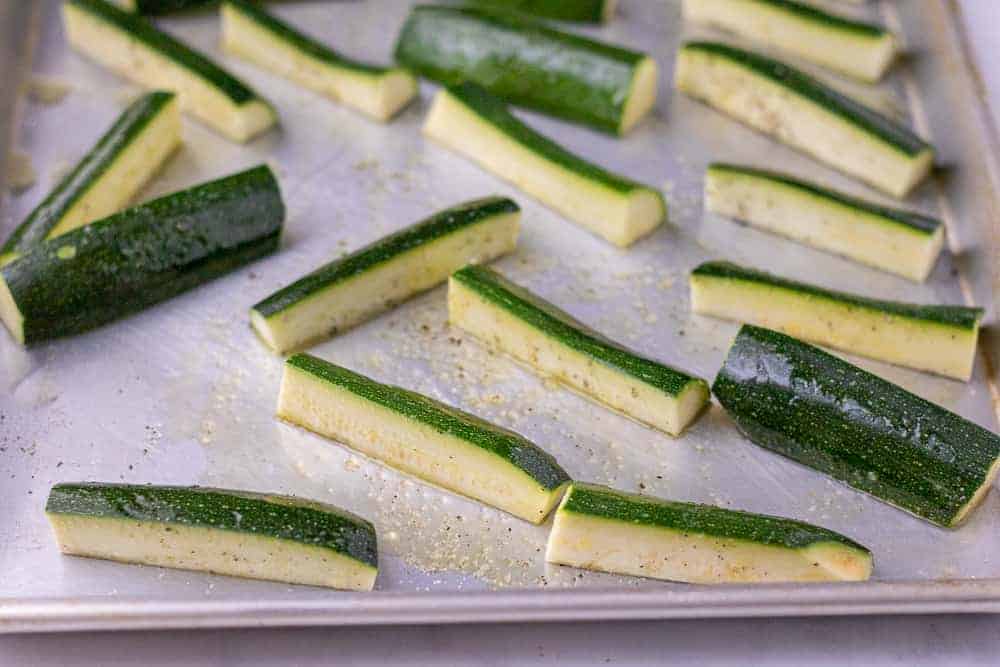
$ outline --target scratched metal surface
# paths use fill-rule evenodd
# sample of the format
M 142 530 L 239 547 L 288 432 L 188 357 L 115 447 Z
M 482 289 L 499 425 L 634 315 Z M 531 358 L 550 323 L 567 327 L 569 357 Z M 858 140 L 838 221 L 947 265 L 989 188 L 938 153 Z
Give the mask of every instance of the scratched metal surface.
M 843 532 L 874 550 L 876 582 L 857 586 L 697 587 L 586 572 L 544 564 L 546 531 L 407 477 L 272 418 L 282 363 L 259 344 L 247 325 L 247 307 L 310 268 L 458 201 L 497 192 L 513 196 L 525 209 L 518 252 L 496 263 L 500 269 L 617 340 L 712 380 L 737 326 L 689 314 L 686 275 L 708 258 L 730 258 L 827 285 L 883 297 L 930 302 L 977 302 L 995 319 L 991 259 L 996 238 L 989 134 L 948 5 L 932 1 L 866 8 L 905 33 L 911 56 L 884 87 L 864 94 L 911 119 L 940 146 L 945 170 L 909 204 L 948 217 L 951 247 L 924 286 L 911 283 L 702 213 L 702 170 L 710 160 L 746 162 L 797 172 L 870 197 L 879 195 L 671 91 L 672 56 L 682 36 L 678 2 L 624 1 L 620 17 L 606 27 L 579 30 L 651 53 L 661 64 L 660 98 L 654 114 L 625 139 L 615 139 L 527 112 L 528 122 L 587 157 L 666 191 L 671 223 L 626 252 L 611 247 L 464 160 L 423 139 L 419 131 L 434 87 L 424 83 L 420 99 L 389 125 L 378 124 L 219 52 L 213 12 L 172 18 L 160 24 L 223 61 L 277 104 L 283 127 L 246 146 L 230 143 L 186 118 L 184 147 L 143 194 L 142 200 L 265 161 L 277 170 L 289 209 L 286 242 L 278 254 L 155 308 L 87 334 L 24 351 L 0 336 L 0 629 L 448 621 L 993 609 L 1000 600 L 1000 495 L 993 491 L 967 525 L 955 532 L 938 529 L 747 443 L 716 405 L 677 441 L 637 425 L 539 379 L 447 326 L 443 286 L 311 351 L 324 358 L 444 400 L 524 433 L 556 456 L 573 477 L 633 491 L 793 517 Z M 41 512 L 49 486 L 63 479 L 211 485 L 296 494 L 333 503 L 372 519 L 379 532 L 382 567 L 374 594 L 362 595 L 60 556 Z M 32 71 L 70 85 L 69 95 L 56 104 L 24 99 L 13 142 L 32 156 L 40 176 L 37 185 L 5 201 L 0 227 L 7 234 L 116 116 L 137 89 L 73 53 L 65 46 L 55 1 L 40 3 Z M 387 62 L 408 1 L 284 3 L 274 11 L 353 55 Z M 982 359 L 969 385 L 856 358 L 858 364 L 994 430 L 998 426 Z

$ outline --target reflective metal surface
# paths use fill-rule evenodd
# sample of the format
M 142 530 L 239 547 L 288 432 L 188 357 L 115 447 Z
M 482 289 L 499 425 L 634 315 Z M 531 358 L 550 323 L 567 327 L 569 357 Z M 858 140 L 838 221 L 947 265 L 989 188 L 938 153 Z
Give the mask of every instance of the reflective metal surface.
M 652 53 L 661 65 L 660 100 L 653 115 L 622 140 L 530 113 L 521 116 L 566 146 L 615 170 L 665 189 L 671 223 L 626 252 L 613 248 L 464 160 L 425 140 L 419 132 L 434 86 L 423 84 L 421 99 L 385 127 L 218 52 L 216 16 L 211 12 L 162 20 L 161 25 L 220 59 L 277 104 L 283 127 L 244 147 L 229 142 L 186 118 L 185 145 L 142 196 L 148 198 L 265 161 L 277 170 L 289 210 L 285 245 L 278 254 L 146 312 L 76 338 L 24 351 L 0 334 L 0 630 L 374 623 L 997 610 L 1000 605 L 1000 493 L 992 492 L 967 525 L 954 532 L 938 529 L 748 443 L 716 405 L 675 441 L 543 381 L 448 326 L 443 286 L 311 351 L 342 365 L 423 392 L 521 432 L 555 455 L 572 476 L 626 490 L 794 517 L 845 533 L 872 548 L 877 560 L 874 583 L 840 586 L 698 587 L 592 573 L 543 563 L 547 531 L 412 479 L 272 418 L 282 363 L 248 329 L 247 308 L 278 287 L 329 259 L 459 201 L 492 193 L 512 195 L 525 209 L 519 250 L 496 267 L 616 340 L 712 380 L 737 325 L 689 314 L 687 272 L 706 258 L 727 258 L 830 286 L 888 298 L 984 305 L 994 323 L 996 254 L 995 149 L 951 7 L 937 0 L 867 8 L 906 34 L 910 57 L 877 95 L 902 109 L 940 147 L 945 168 L 909 202 L 948 219 L 950 250 L 922 286 L 702 213 L 701 176 L 709 160 L 744 162 L 792 171 L 874 199 L 879 195 L 671 91 L 673 54 L 682 36 L 678 1 L 623 0 L 620 18 L 605 27 L 578 30 Z M 209 485 L 296 494 L 333 503 L 372 519 L 379 532 L 382 567 L 374 594 L 363 595 L 60 556 L 41 511 L 50 485 L 63 479 Z M 0 227 L 7 234 L 96 139 L 138 90 L 67 50 L 54 1 L 44 3 L 32 71 L 68 82 L 73 91 L 57 105 L 25 100 L 13 144 L 32 155 L 41 178 L 34 188 L 5 200 Z M 354 56 L 387 62 L 408 1 L 282 3 L 274 11 Z M 856 363 L 996 431 L 997 417 L 982 358 L 969 385 L 856 358 Z M 996 341 L 986 332 L 982 346 L 996 354 Z

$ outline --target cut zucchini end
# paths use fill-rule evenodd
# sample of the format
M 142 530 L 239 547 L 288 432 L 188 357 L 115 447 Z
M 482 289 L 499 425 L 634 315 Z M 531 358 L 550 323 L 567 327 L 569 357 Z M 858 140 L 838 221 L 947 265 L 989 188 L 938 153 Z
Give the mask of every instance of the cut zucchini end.
M 944 247 L 945 239 L 945 227 L 942 223 L 933 233 L 930 242 L 926 248 L 923 264 L 920 266 L 915 265 L 912 271 L 901 271 L 899 274 L 916 282 L 925 282 L 933 270 Z
M 24 319 L 2 274 L 0 274 L 0 319 L 4 324 L 12 336 L 19 344 L 24 345 L 25 341 L 24 332 Z
M 250 309 L 250 320 L 252 328 L 261 341 L 270 349 L 277 354 L 285 354 L 291 349 L 290 342 L 283 334 L 284 333 L 274 320 L 265 316 L 255 308 Z
M 892 33 L 886 33 L 879 39 L 879 43 L 866 67 L 860 68 L 855 74 L 862 80 L 870 84 L 878 84 L 892 65 L 900 51 L 898 39 Z
M 916 186 L 920 184 L 931 172 L 935 157 L 935 151 L 931 148 L 927 148 L 908 160 L 907 164 L 894 186 L 883 183 L 869 182 L 874 186 L 887 191 L 898 199 L 902 199 L 908 196 Z
M 626 134 L 646 116 L 656 103 L 658 87 L 659 71 L 656 61 L 645 56 L 636 69 L 632 80 L 630 93 L 624 107 L 618 133 L 622 135 Z
M 816 567 L 822 568 L 829 575 L 828 580 L 850 582 L 865 581 L 870 578 L 874 567 L 874 561 L 871 552 L 833 541 L 811 545 L 803 550 L 802 555 Z
M 617 12 L 618 0 L 605 0 L 602 11 L 601 21 L 606 23 L 612 20 Z
M 681 435 L 699 416 L 709 406 L 710 396 L 710 390 L 707 381 L 696 379 L 691 381 L 676 399 L 676 405 L 672 419 L 671 427 L 667 432 L 671 435 L 676 437 Z
M 418 83 L 416 77 L 406 69 L 391 69 L 378 79 L 378 92 L 376 109 L 372 115 L 377 119 L 383 122 L 389 121 L 412 102 L 418 93 Z
M 216 129 L 228 138 L 241 143 L 246 143 L 270 129 L 277 123 L 278 119 L 276 112 L 270 104 L 258 99 L 246 103 L 235 110 L 231 115 L 230 122 L 218 123 L 210 119 L 201 116 L 210 126 Z
M 667 219 L 667 209 L 665 201 L 661 193 L 648 188 L 639 188 L 632 192 L 627 198 L 627 210 L 620 234 L 607 237 L 619 247 L 627 247 L 650 234 Z
M 371 591 L 378 573 L 376 568 L 328 549 L 260 535 L 179 524 L 45 512 L 63 554 L 196 571 L 204 571 L 225 575 L 358 591 Z
M 993 463 L 988 472 L 982 484 L 977 490 L 972 497 L 955 515 L 948 526 L 953 528 L 958 527 L 966 521 L 971 513 L 980 505 L 992 488 L 1000 470 L 1000 456 Z

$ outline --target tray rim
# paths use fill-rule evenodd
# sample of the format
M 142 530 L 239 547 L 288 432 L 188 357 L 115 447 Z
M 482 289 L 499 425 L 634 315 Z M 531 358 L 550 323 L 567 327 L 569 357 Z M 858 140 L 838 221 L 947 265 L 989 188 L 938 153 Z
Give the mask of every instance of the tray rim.
M 1000 579 L 996 578 L 970 579 L 874 581 L 860 583 L 691 586 L 662 589 L 521 589 L 493 591 L 332 593 L 326 600 L 297 600 L 148 600 L 136 597 L 96 598 L 0 598 L 0 634 L 104 630 L 195 629 L 210 628 L 492 623 L 664 619 L 838 616 L 887 614 L 1000 613 Z M 979 133 L 989 146 L 979 154 L 991 182 L 989 209 L 1000 212 L 1000 130 L 993 118 L 957 0 L 938 0 L 937 7 L 946 18 L 940 38 L 961 63 L 961 84 L 978 103 L 974 114 Z M 2 52 L 13 57 L 4 59 L 18 91 L 31 66 L 34 37 L 31 29 L 24 30 L 20 47 L 11 40 Z M 1000 393 L 997 386 L 1000 334 L 985 332 L 990 340 L 980 340 L 996 415 L 1000 422 Z M 21 106 L 16 102 L 0 106 L 0 149 L 12 144 Z M 28 27 L 35 23 L 40 3 L 15 3 L 15 20 Z M 1000 319 L 1000 273 L 993 275 L 994 302 Z M 996 246 L 994 266 L 1000 265 L 1000 238 Z M 8 151 L 0 151 L 0 168 Z

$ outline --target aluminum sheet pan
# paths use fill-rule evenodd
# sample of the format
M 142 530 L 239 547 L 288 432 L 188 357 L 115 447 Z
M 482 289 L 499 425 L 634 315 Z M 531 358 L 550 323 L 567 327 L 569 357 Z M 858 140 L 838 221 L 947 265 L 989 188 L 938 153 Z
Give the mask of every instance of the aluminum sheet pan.
M 528 122 L 586 157 L 664 189 L 670 204 L 670 224 L 627 251 L 612 248 L 470 163 L 423 139 L 419 129 L 435 87 L 424 83 L 420 100 L 385 127 L 217 51 L 217 20 L 212 12 L 162 20 L 163 26 L 220 59 L 277 103 L 283 127 L 244 147 L 228 142 L 187 118 L 184 146 L 142 196 L 148 198 L 265 161 L 279 174 L 289 211 L 286 243 L 278 254 L 160 306 L 85 335 L 25 351 L 0 334 L 0 630 L 316 624 L 1000 610 L 1000 494 L 994 491 L 960 531 L 941 530 L 750 444 L 716 405 L 677 441 L 656 433 L 545 382 L 447 326 L 443 286 L 312 350 L 317 355 L 462 407 L 527 435 L 557 456 L 572 476 L 632 491 L 794 517 L 838 530 L 873 548 L 877 563 L 873 582 L 853 585 L 692 586 L 601 574 L 544 564 L 543 549 L 548 531 L 407 477 L 273 418 L 282 361 L 259 344 L 248 326 L 247 307 L 308 269 L 458 201 L 493 193 L 509 194 L 524 206 L 523 236 L 517 253 L 498 262 L 498 268 L 618 340 L 711 380 L 738 326 L 690 314 L 686 274 L 703 259 L 728 258 L 835 287 L 917 302 L 978 302 L 996 319 L 994 274 L 998 218 L 994 190 L 996 145 L 965 53 L 953 6 L 934 0 L 864 7 L 906 35 L 910 57 L 876 96 L 906 116 L 941 148 L 943 169 L 910 203 L 948 219 L 950 251 L 921 286 L 703 213 L 700 181 L 709 160 L 744 162 L 790 170 L 872 198 L 878 195 L 670 90 L 674 53 L 682 35 L 678 1 L 622 0 L 621 16 L 608 26 L 578 30 L 649 52 L 661 63 L 660 101 L 653 115 L 621 140 L 525 112 Z M 330 502 L 373 519 L 379 533 L 382 567 L 374 594 L 357 594 L 60 556 L 41 512 L 49 486 L 64 479 L 207 485 L 291 493 Z M 72 88 L 58 104 L 21 98 L 13 125 L 13 143 L 32 156 L 41 178 L 34 187 L 5 201 L 0 229 L 8 233 L 138 91 L 68 50 L 54 1 L 19 4 L 31 76 L 54 77 Z M 275 11 L 353 55 L 386 62 L 409 3 L 401 0 L 296 3 L 275 4 Z M 981 358 L 969 385 L 861 359 L 855 362 L 995 431 L 997 422 L 987 363 Z M 982 347 L 997 351 L 987 331 Z

